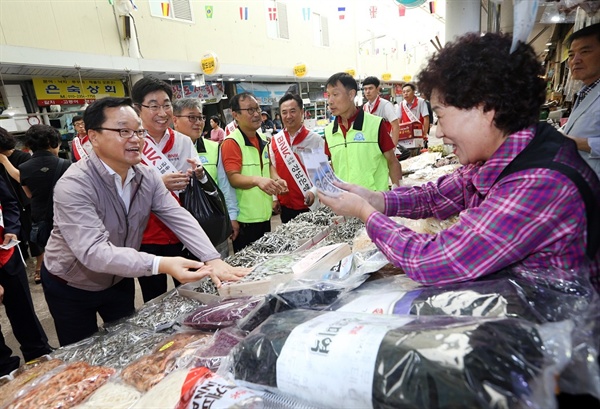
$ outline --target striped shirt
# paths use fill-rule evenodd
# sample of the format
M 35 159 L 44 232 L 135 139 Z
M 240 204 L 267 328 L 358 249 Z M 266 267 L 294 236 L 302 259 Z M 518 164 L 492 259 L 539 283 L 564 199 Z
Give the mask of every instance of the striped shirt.
M 367 231 L 372 240 L 393 264 L 402 268 L 410 278 L 424 284 L 441 284 L 472 280 L 510 266 L 528 269 L 551 269 L 555 277 L 568 279 L 582 271 L 589 275 L 595 288 L 600 291 L 600 250 L 592 262 L 586 257 L 587 221 L 584 204 L 577 188 L 568 178 L 559 172 L 546 169 L 529 169 L 510 175 L 493 185 L 503 170 L 527 145 L 534 137 L 534 127 L 510 135 L 486 163 L 470 164 L 433 182 L 414 187 L 401 187 L 384 194 L 386 215 L 376 212 L 367 219 Z M 460 217 L 455 225 L 435 235 L 420 234 L 395 223 L 385 215 L 406 217 L 416 219 L 434 217 L 442 220 L 459 213 Z M 600 204 L 600 183 L 591 169 L 583 164 L 574 146 L 570 149 L 561 150 L 554 159 L 576 168 L 590 185 Z

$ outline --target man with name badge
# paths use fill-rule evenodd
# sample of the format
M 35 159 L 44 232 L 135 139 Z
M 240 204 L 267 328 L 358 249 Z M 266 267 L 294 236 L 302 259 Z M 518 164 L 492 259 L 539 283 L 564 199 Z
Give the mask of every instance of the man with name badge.
M 325 153 L 331 157 L 332 166 L 337 176 L 344 181 L 378 191 L 388 191 L 390 178 L 393 186 L 398 186 L 401 178 L 401 167 L 394 153 L 395 147 L 390 135 L 390 124 L 384 119 L 357 108 L 354 103 L 358 88 L 356 80 L 347 73 L 341 72 L 330 77 L 327 82 L 328 104 L 331 112 L 337 118 L 325 128 Z
M 202 138 L 201 134 L 205 124 L 205 118 L 202 112 L 202 106 L 199 99 L 195 98 L 184 98 L 173 101 L 173 120 L 175 130 L 187 136 L 192 140 L 193 146 L 202 165 L 215 182 L 223 194 L 228 213 L 231 220 L 232 228 L 232 241 L 236 238 L 239 231 L 239 226 L 237 219 L 239 212 L 235 191 L 231 186 L 224 169 L 220 156 L 219 143 L 211 140 Z M 224 242 L 214 245 L 223 258 L 229 257 L 229 244 L 226 239 Z
M 238 236 L 233 242 L 234 251 L 238 251 L 260 238 L 267 232 L 271 231 L 270 220 L 274 205 L 271 196 L 287 192 L 287 186 L 284 180 L 275 181 L 271 178 L 269 156 L 266 138 L 257 132 L 262 123 L 261 114 L 261 108 L 254 96 L 250 93 L 245 92 L 236 95 L 231 99 L 230 104 L 233 116 L 237 124 L 237 128 L 223 140 L 221 147 L 221 151 L 224 167 L 231 184 L 236 190 L 236 195 L 240 212 L 238 218 L 240 228 Z
M 279 110 L 282 118 L 284 129 L 276 134 L 272 139 L 269 145 L 269 151 L 271 163 L 271 174 L 274 179 L 281 178 L 286 181 L 289 192 L 277 196 L 281 214 L 281 222 L 285 223 L 300 214 L 308 211 L 310 206 L 316 206 L 314 191 L 311 191 L 312 185 L 298 154 L 307 150 L 324 152 L 324 142 L 320 135 L 307 129 L 303 124 L 304 115 L 303 102 L 299 95 L 288 93 L 279 100 Z
M 399 123 L 397 114 L 392 103 L 380 97 L 380 82 L 378 78 L 373 76 L 368 76 L 363 82 L 363 92 L 368 101 L 363 106 L 363 110 L 369 113 L 386 119 L 390 124 L 392 129 L 391 136 L 395 147 L 398 143 Z

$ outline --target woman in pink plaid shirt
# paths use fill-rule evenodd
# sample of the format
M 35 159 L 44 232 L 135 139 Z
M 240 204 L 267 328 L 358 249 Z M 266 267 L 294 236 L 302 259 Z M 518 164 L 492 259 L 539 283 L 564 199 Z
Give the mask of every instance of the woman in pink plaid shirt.
M 545 99 L 545 85 L 542 68 L 531 46 L 521 43 L 510 53 L 512 39 L 508 35 L 491 33 L 481 36 L 472 32 L 447 45 L 431 59 L 418 78 L 418 88 L 430 99 L 433 110 L 438 116 L 437 137 L 454 146 L 454 151 L 463 166 L 453 173 L 419 187 L 400 187 L 388 192 L 374 192 L 348 183 L 339 186 L 347 191 L 337 198 L 319 192 L 320 199 L 337 213 L 362 218 L 371 239 L 393 264 L 403 269 L 409 277 L 423 284 L 439 284 L 473 280 L 511 266 L 516 272 L 542 269 L 558 279 L 572 279 L 583 274 L 589 277 L 596 290 L 600 290 L 600 218 L 600 183 L 596 175 L 579 156 L 575 144 L 548 125 L 538 121 L 540 108 Z M 419 234 L 392 221 L 388 216 L 400 216 L 415 219 L 431 217 L 444 219 L 460 213 L 459 221 L 448 229 L 435 235 Z

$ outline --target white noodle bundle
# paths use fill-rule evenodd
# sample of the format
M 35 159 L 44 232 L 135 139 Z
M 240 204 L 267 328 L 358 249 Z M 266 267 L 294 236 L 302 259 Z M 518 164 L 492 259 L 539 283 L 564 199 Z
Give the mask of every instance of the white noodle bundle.
M 180 401 L 182 387 L 188 374 L 187 368 L 182 370 L 178 370 L 170 374 L 162 380 L 146 393 L 131 409 L 156 409 L 173 408 Z
M 85 402 L 73 409 L 128 409 L 141 398 L 141 393 L 132 387 L 121 383 L 113 382 L 109 382 L 100 388 Z

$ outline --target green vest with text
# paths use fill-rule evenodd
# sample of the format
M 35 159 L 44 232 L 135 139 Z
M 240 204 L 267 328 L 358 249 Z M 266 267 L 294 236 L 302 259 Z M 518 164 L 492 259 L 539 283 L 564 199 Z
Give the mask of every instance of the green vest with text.
M 217 165 L 219 157 L 219 143 L 217 142 L 206 139 L 202 140 L 206 152 L 198 152 L 198 157 L 204 168 L 210 175 L 218 185 L 217 170 Z
M 240 212 L 237 221 L 245 223 L 253 223 L 262 222 L 270 220 L 272 213 L 272 196 L 265 193 L 258 187 L 254 187 L 250 189 L 235 189 Z M 260 145 L 262 150 L 259 152 L 248 140 L 247 144 L 244 136 L 238 128 L 225 138 L 234 139 L 240 147 L 242 155 L 242 165 L 241 174 L 245 176 L 258 176 L 270 178 L 270 164 L 268 152 L 267 143 L 263 136 L 259 134 L 261 138 Z M 261 154 L 262 156 L 262 168 L 261 165 Z
M 330 153 L 334 172 L 343 181 L 359 185 L 375 191 L 389 191 L 389 174 L 388 163 L 379 146 L 379 130 L 382 118 L 360 111 L 352 126 L 348 131 L 345 138 L 336 119 L 325 128 L 325 136 Z

